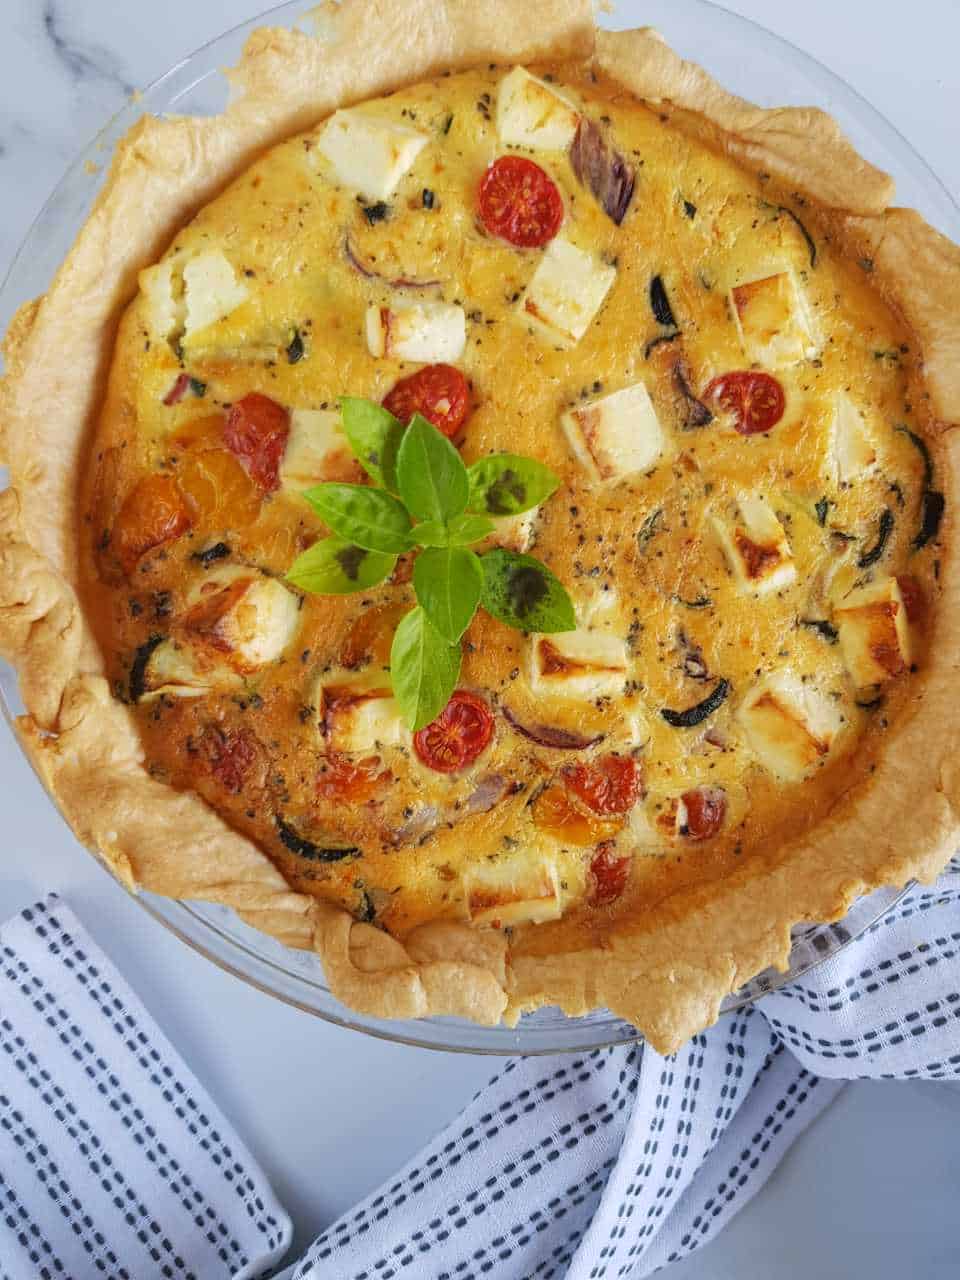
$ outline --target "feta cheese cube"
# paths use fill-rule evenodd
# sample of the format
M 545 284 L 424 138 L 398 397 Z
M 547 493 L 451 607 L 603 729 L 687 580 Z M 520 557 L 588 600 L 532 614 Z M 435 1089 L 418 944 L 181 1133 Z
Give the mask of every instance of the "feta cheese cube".
M 785 531 L 773 510 L 762 497 L 742 494 L 738 503 L 738 518 L 731 521 L 716 515 L 710 519 L 740 593 L 762 595 L 778 591 L 790 585 L 796 578 L 796 569 Z
M 348 683 L 341 676 L 341 682 L 323 683 L 318 701 L 318 717 L 320 728 L 331 750 L 346 753 L 366 753 L 401 744 L 407 736 L 398 704 L 389 687 L 381 687 L 354 680 Z
M 744 351 L 751 361 L 774 368 L 784 367 L 814 355 L 817 349 L 805 301 L 792 268 L 782 272 L 742 284 L 731 289 L 729 296 L 730 307 Z
M 335 411 L 294 409 L 291 413 L 289 434 L 279 472 L 280 486 L 293 492 L 310 488 L 324 480 L 331 465 L 340 458 L 353 455 L 342 427 L 341 414 Z
M 183 267 L 183 281 L 186 306 L 184 338 L 188 343 L 194 333 L 224 318 L 247 300 L 249 289 L 238 280 L 233 266 L 219 249 L 210 249 L 190 258 Z
M 570 146 L 578 126 L 579 114 L 572 104 L 542 80 L 532 75 L 522 67 L 517 67 L 501 80 L 498 93 L 496 122 L 499 138 L 503 144 L 550 150 L 565 150 Z
M 666 450 L 667 441 L 645 385 L 641 382 L 570 409 L 561 416 L 561 425 L 573 453 L 596 484 L 647 471 L 654 467 Z
M 472 924 L 502 928 L 528 923 L 539 923 L 560 918 L 562 910 L 558 872 L 555 863 L 538 852 L 532 850 L 497 862 L 481 861 L 470 867 L 464 876 L 464 890 L 468 915 Z
M 585 700 L 622 693 L 628 669 L 627 647 L 618 636 L 608 632 L 581 628 L 572 632 L 532 636 L 530 643 L 530 685 L 534 694 Z
M 895 577 L 885 577 L 849 593 L 834 608 L 842 657 L 855 685 L 859 688 L 880 684 L 906 671 L 912 662 L 909 625 L 900 588 Z
M 840 392 L 836 398 L 831 433 L 831 451 L 830 458 L 832 474 L 831 478 L 838 484 L 848 484 L 867 472 L 877 461 L 877 448 L 861 412 L 847 394 Z
M 366 338 L 369 351 L 376 358 L 390 358 L 426 363 L 456 362 L 462 355 L 466 344 L 465 314 L 462 307 L 456 304 L 424 303 L 392 307 L 371 305 L 366 312 Z
M 844 723 L 842 712 L 836 703 L 786 669 L 781 669 L 770 674 L 753 686 L 736 711 L 735 719 L 743 729 L 747 743 L 764 767 L 786 781 L 800 781 L 825 761 Z
M 573 346 L 583 337 L 606 297 L 616 277 L 616 269 L 600 260 L 596 255 L 581 250 L 565 239 L 558 237 L 549 244 L 524 294 L 517 304 L 520 318 L 530 324 L 549 340 L 563 347 Z
M 427 136 L 408 126 L 373 116 L 361 109 L 351 108 L 336 111 L 321 129 L 316 148 L 328 160 L 339 183 L 357 191 L 367 200 L 383 200 L 391 195 L 429 140 Z
M 186 313 L 182 278 L 175 269 L 174 259 L 167 259 L 140 272 L 139 277 L 139 287 L 146 301 L 146 321 L 151 334 L 156 339 L 162 341 L 183 331 Z
M 215 689 L 229 688 L 241 684 L 241 677 L 228 667 L 212 659 L 211 655 L 198 652 L 193 646 L 166 638 L 150 654 L 143 669 L 141 689 L 137 695 L 140 702 L 152 701 L 164 695 L 183 698 L 200 697 Z
M 205 576 L 190 595 L 190 607 L 183 620 L 183 628 L 195 641 L 228 656 L 231 665 L 241 671 L 250 672 L 280 657 L 298 629 L 300 619 L 299 598 L 276 579 L 242 566 L 225 566 L 220 570 Z

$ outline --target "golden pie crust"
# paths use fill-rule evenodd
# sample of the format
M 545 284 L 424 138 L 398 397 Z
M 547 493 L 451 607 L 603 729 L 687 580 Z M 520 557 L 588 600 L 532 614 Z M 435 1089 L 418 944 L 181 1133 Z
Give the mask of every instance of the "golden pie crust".
M 960 584 L 953 548 L 960 468 L 960 319 L 960 251 L 912 211 L 892 208 L 893 182 L 858 156 L 830 117 L 812 108 L 761 109 L 725 92 L 704 70 L 682 60 L 651 30 L 597 32 L 588 0 L 551 0 L 540 7 L 518 2 L 349 0 L 323 19 L 323 38 L 269 28 L 254 33 L 231 79 L 235 101 L 214 119 L 142 119 L 121 144 L 93 212 L 45 297 L 22 307 L 5 338 L 6 376 L 0 384 L 0 435 L 13 486 L 0 496 L 0 652 L 18 668 L 26 714 L 20 720 L 21 740 L 78 838 L 101 856 L 127 888 L 222 903 L 285 944 L 318 951 L 334 995 L 357 1010 L 385 1018 L 458 1015 L 489 1025 L 549 1002 L 574 1016 L 603 1005 L 638 1026 L 658 1051 L 668 1052 L 716 1018 L 722 999 L 766 966 L 785 963 L 795 922 L 838 919 L 856 897 L 878 886 L 933 879 L 955 850 L 960 822 L 960 726 L 955 716 Z M 853 257 L 872 261 L 872 280 L 908 326 L 922 354 L 923 381 L 941 438 L 939 481 L 946 497 L 939 599 L 926 661 L 872 776 L 841 799 L 825 820 L 758 868 L 747 863 L 720 884 L 682 889 L 629 929 L 612 930 L 599 945 L 557 955 L 511 954 L 508 935 L 445 921 L 422 925 L 401 942 L 342 910 L 293 891 L 259 847 L 230 829 L 203 800 L 150 778 L 133 716 L 110 692 L 101 655 L 76 597 L 79 473 L 103 393 L 118 317 L 136 290 L 138 270 L 157 259 L 174 233 L 262 151 L 336 109 L 436 74 L 491 62 L 587 61 L 644 100 L 704 120 L 716 144 L 745 166 L 786 181 L 816 207 L 821 227 Z

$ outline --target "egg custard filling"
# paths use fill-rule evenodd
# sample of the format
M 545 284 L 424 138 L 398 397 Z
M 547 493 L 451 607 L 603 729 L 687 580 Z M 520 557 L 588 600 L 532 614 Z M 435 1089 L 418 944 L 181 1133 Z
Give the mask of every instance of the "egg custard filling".
M 682 889 L 709 888 L 813 828 L 869 774 L 924 662 L 938 594 L 941 466 L 910 335 L 871 283 L 871 264 L 842 254 L 802 195 L 737 165 L 690 116 L 650 108 L 598 72 L 568 64 L 487 68 L 446 75 L 343 110 L 265 153 L 185 227 L 147 270 L 120 325 L 82 501 L 82 593 L 116 694 L 132 707 L 152 778 L 200 794 L 233 829 L 255 841 L 294 890 L 334 904 L 402 940 L 428 921 L 512 931 L 513 954 L 559 954 L 643 917 Z M 471 487 L 429 522 L 387 464 L 415 428 Z M 398 657 L 397 633 L 430 596 L 442 560 L 447 591 L 474 590 L 469 626 L 427 643 Z M 347 485 L 377 490 L 389 504 L 352 539 L 331 499 L 358 501 Z M 570 615 L 538 613 L 546 582 L 556 584 Z M 408 490 L 434 474 L 408 443 Z

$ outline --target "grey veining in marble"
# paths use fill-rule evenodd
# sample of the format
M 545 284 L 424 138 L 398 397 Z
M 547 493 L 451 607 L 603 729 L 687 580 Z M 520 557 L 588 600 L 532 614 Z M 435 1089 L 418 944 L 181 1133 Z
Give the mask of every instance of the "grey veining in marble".
M 197 956 L 151 921 L 75 846 L 7 732 L 0 727 L 0 811 L 5 819 L 0 851 L 0 919 L 54 886 L 66 896 L 126 974 L 251 1145 L 295 1218 L 301 1244 L 391 1172 L 457 1110 L 492 1069 L 486 1061 L 432 1055 L 365 1039 L 311 1020 L 241 985 Z M 956 1204 L 960 1191 L 960 1094 L 946 1086 L 874 1084 L 851 1087 L 802 1140 L 758 1198 L 712 1247 L 669 1274 L 674 1280 L 821 1280 L 954 1280 L 960 1273 Z M 0 0 L 0 277 L 47 195 L 73 157 L 128 97 L 209 39 L 270 7 L 267 0 Z M 960 191 L 960 95 L 955 62 L 960 33 L 959 0 L 911 0 L 907 22 L 898 8 L 871 0 L 811 0 L 791 5 L 763 0 L 724 0 L 727 6 L 771 27 L 827 64 L 880 108 L 932 164 L 955 193 Z M 644 22 L 644 0 L 628 0 L 638 24 Z

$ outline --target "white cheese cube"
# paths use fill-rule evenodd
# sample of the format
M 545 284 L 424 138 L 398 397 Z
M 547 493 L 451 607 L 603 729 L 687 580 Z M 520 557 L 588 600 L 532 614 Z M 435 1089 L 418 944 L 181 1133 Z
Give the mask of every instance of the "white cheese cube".
M 742 495 L 738 503 L 738 518 L 731 521 L 713 515 L 711 522 L 740 592 L 745 594 L 762 595 L 778 591 L 790 585 L 796 578 L 796 569 L 785 531 L 773 510 L 760 496 Z
M 327 478 L 330 466 L 341 458 L 353 456 L 342 426 L 341 414 L 335 411 L 294 409 L 291 413 L 289 434 L 279 472 L 280 485 L 283 489 L 298 491 L 310 488 Z
M 772 673 L 757 683 L 743 700 L 735 713 L 736 719 L 744 731 L 747 743 L 764 767 L 785 781 L 800 781 L 825 761 L 843 725 L 843 716 L 836 703 L 785 669 Z
M 501 81 L 498 93 L 496 123 L 499 138 L 503 144 L 550 150 L 566 150 L 571 144 L 579 123 L 579 114 L 572 104 L 543 81 L 533 76 L 522 67 L 517 67 Z
M 330 749 L 345 753 L 367 753 L 403 743 L 406 733 L 399 706 L 389 687 L 374 687 L 355 681 L 351 683 L 324 683 L 320 692 L 318 711 L 319 725 Z
M 910 630 L 902 595 L 895 577 L 886 577 L 849 593 L 834 609 L 843 660 L 855 685 L 859 688 L 880 684 L 901 674 L 909 668 L 911 660 Z
M 561 425 L 573 453 L 596 484 L 647 471 L 654 467 L 666 450 L 667 441 L 645 385 L 641 382 L 570 409 L 561 415 Z
M 146 321 L 151 334 L 157 340 L 166 340 L 176 333 L 182 332 L 186 314 L 182 278 L 174 268 L 174 260 L 168 259 L 139 272 L 139 287 L 146 301 Z
M 465 313 L 458 304 L 424 303 L 395 307 L 371 305 L 366 312 L 366 334 L 368 349 L 374 357 L 429 363 L 456 362 L 462 356 L 466 343 Z
M 560 918 L 562 910 L 558 872 L 553 861 L 533 850 L 497 862 L 481 861 L 471 867 L 464 875 L 464 891 L 469 918 L 472 924 L 502 928 L 528 923 L 540 923 Z
M 777 369 L 814 355 L 817 350 L 805 301 L 792 268 L 782 272 L 742 284 L 731 289 L 729 296 L 731 310 L 745 354 L 753 362 Z
M 832 478 L 835 483 L 846 484 L 854 481 L 870 469 L 877 460 L 877 451 L 875 443 L 860 411 L 847 394 L 840 392 L 836 398 L 831 433 L 831 459 Z
M 188 342 L 191 335 L 224 318 L 242 304 L 249 296 L 249 289 L 238 280 L 233 266 L 219 249 L 211 249 L 197 255 L 186 262 L 183 269 L 183 278 L 186 306 L 184 337 Z
M 563 238 L 556 238 L 549 244 L 524 294 L 517 304 L 520 318 L 538 330 L 549 340 L 561 346 L 573 346 L 582 338 L 602 304 L 616 277 L 616 269 L 591 253 L 584 252 Z
M 499 547 L 519 553 L 526 553 L 533 544 L 538 508 L 511 516 L 501 517 L 494 520 L 495 530 L 488 540 L 490 545 Z
M 215 688 L 228 688 L 241 684 L 241 678 L 237 673 L 211 659 L 209 655 L 198 653 L 193 646 L 166 639 L 153 649 L 144 667 L 139 701 L 151 701 L 163 695 L 186 698 L 203 696 Z
M 617 635 L 602 631 L 579 629 L 571 632 L 532 636 L 530 643 L 530 685 L 534 694 L 585 700 L 622 693 L 628 669 L 626 645 Z
M 367 200 L 382 200 L 390 196 L 429 140 L 427 136 L 408 126 L 372 116 L 359 109 L 343 109 L 335 112 L 320 131 L 316 149 L 329 161 L 339 184 L 358 191 Z
M 298 629 L 300 618 L 299 598 L 276 579 L 242 566 L 226 566 L 205 577 L 191 593 L 191 606 L 183 621 L 184 629 L 198 641 L 228 656 L 230 663 L 238 670 L 250 672 L 280 657 Z

